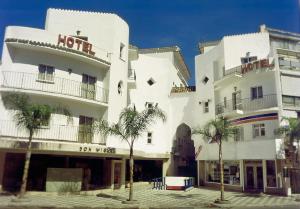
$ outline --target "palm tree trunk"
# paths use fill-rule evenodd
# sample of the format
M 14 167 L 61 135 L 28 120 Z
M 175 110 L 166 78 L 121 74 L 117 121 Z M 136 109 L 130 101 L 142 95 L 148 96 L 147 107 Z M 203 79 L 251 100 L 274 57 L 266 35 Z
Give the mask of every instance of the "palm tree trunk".
M 130 162 L 129 161 L 130 169 L 130 182 L 129 195 L 129 199 L 127 200 L 132 201 L 133 199 L 133 170 L 134 166 L 133 151 L 133 146 L 131 143 L 130 150 L 130 154 L 129 158 Z
M 28 174 L 30 162 L 31 154 L 31 144 L 32 140 L 33 132 L 31 129 L 29 135 L 29 140 L 27 148 L 26 153 L 25 163 L 23 171 L 22 182 L 20 192 L 18 197 L 21 198 L 23 198 L 25 194 L 26 190 Z
M 222 140 L 219 140 L 219 157 L 220 173 L 220 200 L 223 201 L 224 201 L 224 168 L 223 164 L 222 149 Z

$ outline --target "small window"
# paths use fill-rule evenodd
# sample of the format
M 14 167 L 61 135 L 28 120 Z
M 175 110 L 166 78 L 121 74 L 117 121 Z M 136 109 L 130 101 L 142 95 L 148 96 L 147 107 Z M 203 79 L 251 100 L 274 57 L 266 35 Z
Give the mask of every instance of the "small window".
M 256 99 L 263 98 L 263 91 L 262 86 L 257 86 L 259 87 L 251 87 L 251 98 L 252 100 Z
M 39 67 L 39 69 L 38 80 L 49 81 L 53 81 L 54 79 L 54 67 L 40 64 Z
M 260 136 L 264 136 L 266 135 L 265 128 L 265 124 L 254 124 L 253 127 L 253 137 L 255 138 Z
M 204 113 L 208 113 L 209 111 L 209 102 L 204 102 Z
M 227 106 L 227 97 L 224 97 L 224 108 L 228 107 Z
M 122 95 L 123 87 L 123 82 L 121 81 L 119 81 L 118 86 L 118 94 L 121 95 Z
M 150 109 L 153 108 L 153 103 L 149 102 L 146 102 L 146 108 Z
M 148 132 L 147 135 L 147 143 L 150 144 L 152 143 L 152 132 Z
M 124 57 L 125 55 L 124 56 L 125 52 L 124 54 L 125 50 L 125 45 L 122 43 L 120 43 L 120 58 L 123 59 L 124 59 Z
M 156 81 L 152 78 L 150 78 L 147 82 L 151 87 L 155 82 Z
M 202 81 L 205 85 L 209 80 L 209 79 L 206 75 L 202 80 Z

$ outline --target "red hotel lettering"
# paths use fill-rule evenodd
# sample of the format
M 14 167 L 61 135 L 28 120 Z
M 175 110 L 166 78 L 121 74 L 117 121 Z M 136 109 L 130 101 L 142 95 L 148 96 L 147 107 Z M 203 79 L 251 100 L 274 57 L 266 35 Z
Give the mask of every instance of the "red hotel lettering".
M 62 36 L 60 33 L 58 37 L 58 41 L 57 45 L 59 46 L 61 43 L 63 46 L 67 46 L 69 48 L 74 48 L 74 44 L 77 50 L 80 50 L 93 56 L 96 54 L 94 53 L 96 52 L 92 51 L 92 44 L 89 43 L 79 39 L 72 37 Z
M 273 65 L 274 64 L 270 64 L 268 59 L 262 59 L 264 60 L 256 61 L 252 63 L 245 64 L 241 66 L 241 73 L 244 74 L 255 69 L 263 68 L 272 67 Z

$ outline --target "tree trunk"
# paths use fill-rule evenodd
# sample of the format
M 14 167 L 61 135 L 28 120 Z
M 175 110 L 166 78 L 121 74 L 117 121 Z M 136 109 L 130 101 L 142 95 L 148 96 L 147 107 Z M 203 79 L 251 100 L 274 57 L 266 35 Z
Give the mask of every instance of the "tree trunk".
M 222 149 L 222 140 L 219 140 L 219 158 L 220 174 L 220 200 L 223 201 L 224 201 L 224 168 L 223 164 Z
M 30 162 L 31 154 L 31 144 L 32 140 L 33 132 L 31 129 L 29 135 L 29 140 L 27 148 L 26 153 L 25 163 L 23 171 L 22 182 L 20 192 L 18 197 L 21 198 L 23 198 L 25 194 L 26 190 L 28 174 Z
M 130 154 L 129 158 L 130 162 L 129 161 L 130 169 L 130 182 L 129 195 L 129 199 L 127 200 L 132 201 L 133 199 L 133 172 L 134 166 L 133 151 L 133 146 L 131 143 L 130 150 Z

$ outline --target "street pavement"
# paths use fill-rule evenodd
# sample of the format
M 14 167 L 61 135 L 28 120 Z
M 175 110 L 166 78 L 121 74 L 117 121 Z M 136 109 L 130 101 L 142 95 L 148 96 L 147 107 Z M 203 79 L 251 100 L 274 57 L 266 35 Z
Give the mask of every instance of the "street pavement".
M 266 195 L 259 195 L 236 192 L 225 192 L 225 198 L 229 200 L 229 204 L 215 205 L 211 204 L 219 197 L 219 191 L 203 188 L 194 188 L 188 191 L 152 190 L 151 185 L 139 185 L 134 188 L 134 198 L 138 203 L 130 204 L 121 203 L 128 198 L 128 189 L 114 190 L 100 190 L 91 192 L 83 193 L 79 195 L 61 194 L 42 192 L 28 192 L 25 199 L 29 201 L 19 202 L 14 202 L 12 201 L 15 197 L 11 195 L 0 195 L 0 209 L 25 208 L 36 209 L 41 208 L 45 209 L 56 208 L 74 208 L 78 209 L 83 208 L 133 208 L 174 209 L 178 208 L 185 209 L 207 208 L 216 207 L 220 207 L 241 209 L 247 207 L 256 208 L 258 209 L 263 208 L 294 209 L 300 209 L 300 202 L 296 202 L 294 197 L 289 197 Z

